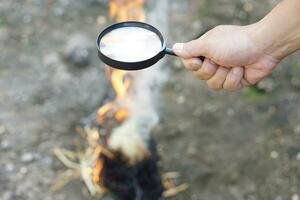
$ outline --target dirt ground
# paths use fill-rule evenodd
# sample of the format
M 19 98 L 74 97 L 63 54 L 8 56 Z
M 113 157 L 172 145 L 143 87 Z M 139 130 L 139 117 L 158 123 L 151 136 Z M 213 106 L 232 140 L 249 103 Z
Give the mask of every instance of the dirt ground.
M 0 200 L 51 199 L 91 199 L 81 180 L 72 181 L 60 191 L 52 193 L 49 189 L 58 174 L 66 169 L 52 154 L 53 147 L 75 148 L 80 138 L 74 131 L 75 125 L 85 120 L 101 103 L 110 93 L 109 83 L 105 79 L 101 64 L 97 58 L 94 42 L 99 30 L 111 22 L 107 17 L 107 1 L 103 0 L 43 0 L 26 0 L 22 1 L 0 1 L 0 191 Z M 257 86 L 235 93 L 208 90 L 203 83 L 184 71 L 178 59 L 169 58 L 167 63 L 169 78 L 162 90 L 159 107 L 161 120 L 153 132 L 158 146 L 158 151 L 161 158 L 160 164 L 162 171 L 178 171 L 182 175 L 179 181 L 189 183 L 189 189 L 171 199 L 178 200 L 188 199 L 197 200 L 300 200 L 300 54 L 298 53 L 285 60 L 270 77 Z M 168 42 L 183 41 L 194 38 L 203 29 L 220 24 L 247 24 L 256 21 L 272 8 L 278 1 L 270 0 L 212 0 L 171 0 L 170 5 L 169 33 Z

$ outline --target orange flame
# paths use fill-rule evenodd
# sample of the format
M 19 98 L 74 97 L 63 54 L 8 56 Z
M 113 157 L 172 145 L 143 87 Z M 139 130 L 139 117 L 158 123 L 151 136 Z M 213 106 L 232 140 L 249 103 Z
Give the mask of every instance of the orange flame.
M 92 177 L 94 182 L 99 184 L 101 180 L 100 181 L 100 177 L 99 174 L 101 173 L 103 166 L 103 161 L 101 159 L 97 159 L 95 163 L 95 165 L 93 169 L 92 174 L 93 176 Z M 95 149 L 95 153 L 96 153 L 100 154 L 102 151 L 103 150 L 101 146 L 100 145 Z
M 144 2 L 144 0 L 110 0 L 109 6 L 109 10 L 110 16 L 114 18 L 119 22 L 129 20 L 144 21 L 145 19 L 145 13 L 143 8 Z
M 106 70 L 109 74 L 113 88 L 116 93 L 116 97 L 114 101 L 107 104 L 103 106 L 99 109 L 97 113 L 97 117 L 96 121 L 100 123 L 107 117 L 112 117 L 119 122 L 124 121 L 129 115 L 127 110 L 123 107 L 119 107 L 118 102 L 127 96 L 129 87 L 130 87 L 131 81 L 130 79 L 125 79 L 129 72 L 114 69 L 110 69 L 107 65 Z M 116 20 L 117 22 L 130 20 L 143 21 L 145 20 L 145 14 L 143 6 L 144 4 L 144 0 L 110 0 L 109 5 L 109 12 L 110 16 Z
M 113 69 L 106 65 L 106 72 L 108 72 L 111 83 L 114 90 L 116 94 L 114 101 L 108 103 L 101 107 L 97 112 L 97 116 L 96 121 L 100 123 L 104 123 L 105 118 L 112 118 L 118 122 L 122 122 L 127 119 L 129 115 L 128 111 L 124 106 L 120 105 L 120 101 L 126 97 L 131 84 L 131 80 L 127 71 L 124 71 Z M 109 5 L 109 11 L 110 17 L 114 18 L 117 22 L 133 20 L 138 21 L 145 21 L 144 0 L 110 0 Z M 95 163 L 93 168 L 92 175 L 94 183 L 101 184 L 100 176 L 99 176 L 103 167 L 103 163 L 101 159 L 97 159 Z M 99 155 L 105 151 L 100 145 L 95 149 L 95 153 L 98 153 Z

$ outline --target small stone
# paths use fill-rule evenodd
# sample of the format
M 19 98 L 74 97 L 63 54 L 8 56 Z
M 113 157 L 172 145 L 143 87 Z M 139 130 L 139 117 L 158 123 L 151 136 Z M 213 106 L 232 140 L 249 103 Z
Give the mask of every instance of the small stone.
M 9 163 L 5 165 L 5 171 L 7 172 L 11 172 L 15 171 L 15 167 L 14 164 L 10 163 Z
M 5 200 L 9 200 L 14 199 L 14 197 L 13 192 L 9 191 L 5 191 L 4 193 L 0 195 L 0 199 Z
M 34 156 L 32 153 L 26 152 L 28 153 L 24 153 L 21 157 L 21 161 L 26 163 L 31 162 L 33 161 L 35 157 Z
M 6 130 L 6 128 L 5 127 L 0 125 L 0 135 L 4 134 Z
M 258 84 L 258 88 L 264 90 L 266 92 L 272 92 L 276 89 L 278 84 L 276 84 L 276 83 L 272 78 L 268 78 L 266 79 L 265 79 L 259 82 Z
M 299 200 L 299 195 L 297 194 L 293 194 L 291 200 Z
M 300 160 L 300 152 L 296 155 L 296 158 L 299 162 Z
M 91 43 L 87 37 L 83 35 L 75 35 L 71 37 L 67 44 L 67 46 L 64 53 L 64 56 L 68 62 L 69 62 L 76 66 L 80 67 L 84 67 L 89 65 L 90 61 L 89 49 L 91 48 Z
M 245 3 L 244 4 L 244 9 L 246 12 L 250 12 L 253 11 L 254 7 L 252 3 L 248 2 L 247 2 Z
M 106 23 L 106 17 L 104 16 L 98 16 L 97 19 L 97 24 L 101 26 L 102 25 Z
M 227 115 L 229 116 L 233 116 L 235 112 L 234 111 L 232 108 L 228 108 L 230 109 L 227 109 Z
M 279 153 L 275 151 L 273 151 L 270 153 L 270 157 L 273 159 L 277 159 L 279 157 Z
M 0 143 L 2 144 L 0 145 L 2 150 L 6 150 L 10 148 L 11 145 L 10 144 L 8 140 L 4 140 Z
M 28 173 L 28 169 L 25 167 L 21 167 L 20 169 L 20 173 L 23 174 L 27 174 Z
M 202 21 L 200 20 L 196 20 L 192 22 L 192 28 L 195 30 L 201 30 L 203 26 Z
M 179 98 L 178 96 L 176 100 L 177 104 L 184 104 L 186 100 L 186 97 L 184 96 L 179 96 Z
M 300 135 L 300 125 L 297 125 L 294 129 L 295 134 Z

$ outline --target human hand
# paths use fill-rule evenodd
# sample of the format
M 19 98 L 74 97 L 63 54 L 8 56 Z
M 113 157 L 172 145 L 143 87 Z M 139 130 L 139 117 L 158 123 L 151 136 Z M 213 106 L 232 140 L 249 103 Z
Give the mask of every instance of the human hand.
M 176 54 L 181 57 L 186 69 L 190 70 L 199 80 L 206 80 L 208 87 L 215 89 L 224 89 L 228 91 L 235 91 L 240 89 L 244 86 L 252 85 L 269 75 L 281 59 L 267 52 L 274 52 L 272 51 L 266 51 L 267 47 L 264 46 L 267 42 L 259 40 L 263 37 L 257 38 L 255 37 L 256 25 L 252 25 L 248 26 L 219 26 L 211 30 L 198 39 L 185 43 L 178 43 L 173 46 L 173 49 Z M 203 55 L 206 59 L 202 62 L 198 57 Z

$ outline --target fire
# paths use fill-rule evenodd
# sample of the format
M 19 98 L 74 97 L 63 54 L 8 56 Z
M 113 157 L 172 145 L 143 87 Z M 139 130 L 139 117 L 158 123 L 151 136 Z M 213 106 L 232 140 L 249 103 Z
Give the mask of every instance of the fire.
M 120 123 L 127 119 L 129 115 L 128 110 L 123 106 L 120 103 L 123 99 L 127 97 L 132 81 L 128 72 L 120 70 L 112 69 L 108 66 L 106 66 L 106 71 L 109 77 L 108 78 L 111 82 L 111 83 L 116 95 L 115 99 L 101 107 L 97 112 L 96 122 L 101 124 L 105 123 L 106 119 L 110 120 L 112 119 Z M 140 21 L 145 21 L 145 12 L 143 7 L 144 5 L 144 0 L 110 0 L 109 5 L 109 11 L 110 17 L 114 18 L 118 22 L 131 20 Z M 92 171 L 92 179 L 94 183 L 99 184 L 101 183 L 99 174 L 100 174 L 103 167 L 103 163 L 101 159 L 96 159 Z M 105 148 L 100 145 L 99 144 L 95 149 L 93 153 L 99 155 L 105 151 Z
M 128 113 L 126 109 L 127 108 L 121 107 L 120 108 L 118 102 L 125 98 L 128 92 L 131 82 L 132 81 L 126 78 L 127 72 L 119 70 L 111 70 L 109 79 L 111 80 L 112 84 L 112 86 L 116 94 L 116 97 L 114 101 L 106 104 L 99 109 L 97 113 L 97 117 L 96 121 L 99 123 L 103 122 L 106 117 L 115 119 L 119 122 L 123 122 L 128 116 Z
M 99 184 L 101 180 L 100 179 L 99 174 L 100 174 L 103 167 L 103 163 L 102 160 L 98 159 L 97 159 L 95 163 L 95 165 L 92 171 L 92 174 L 94 183 L 95 183 Z M 95 150 L 95 153 L 100 154 L 102 151 L 103 150 L 101 146 L 97 146 Z
M 102 127 L 109 134 L 100 134 L 99 129 L 86 127 L 82 128 L 80 127 L 76 130 L 87 138 L 88 146 L 84 153 L 76 154 L 67 150 L 59 149 L 54 150 L 55 155 L 69 168 L 75 170 L 81 177 L 84 181 L 89 191 L 92 196 L 97 194 L 102 195 L 106 193 L 107 189 L 104 185 L 104 179 L 102 175 L 106 168 L 105 168 L 103 156 L 112 160 L 116 158 L 116 156 L 108 147 L 122 147 L 126 146 L 126 149 L 122 149 L 125 154 L 132 155 L 138 152 L 146 151 L 137 156 L 149 154 L 148 149 L 145 149 L 141 138 L 134 135 L 124 135 L 122 131 L 111 135 L 110 134 L 115 125 L 119 125 L 127 119 L 128 119 L 130 114 L 126 107 L 122 104 L 129 96 L 129 92 L 133 80 L 129 72 L 113 69 L 106 65 L 106 72 L 115 92 L 115 96 L 114 100 L 104 105 L 97 110 L 96 123 Z M 130 20 L 141 21 L 145 21 L 144 0 L 110 0 L 109 5 L 109 15 L 118 22 Z M 184 184 L 174 188 L 171 180 L 175 178 L 176 179 L 178 175 L 173 173 L 162 176 L 164 187 L 169 189 L 162 194 L 166 197 L 174 195 L 177 193 L 186 189 L 188 185 Z M 52 190 L 56 190 L 66 184 L 66 179 L 74 176 L 68 171 L 58 178 L 59 181 L 53 185 Z M 135 127 L 128 127 L 128 134 L 136 132 Z M 111 137 L 108 142 L 107 137 Z
M 99 109 L 97 113 L 97 117 L 96 121 L 101 124 L 106 117 L 113 118 L 120 122 L 124 121 L 129 115 L 127 110 L 123 107 L 119 107 L 118 102 L 125 98 L 128 93 L 128 89 L 130 88 L 131 80 L 127 78 L 128 72 L 120 70 L 112 69 L 108 66 L 106 66 L 106 72 L 108 72 L 109 79 L 111 80 L 112 86 L 116 94 L 116 97 L 114 101 L 107 104 L 103 106 Z M 145 21 L 145 12 L 143 7 L 144 5 L 144 0 L 110 0 L 109 5 L 109 15 L 113 18 L 118 22 L 131 20 L 140 21 Z
M 144 2 L 144 0 L 110 0 L 109 6 L 109 10 L 110 16 L 114 18 L 119 22 L 127 20 L 144 21 L 145 19 L 145 13 L 143 8 Z
M 119 70 L 113 70 L 112 73 L 111 78 L 113 87 L 117 95 L 116 99 L 121 99 L 126 96 L 128 89 L 130 85 L 130 81 L 127 79 L 125 79 L 125 77 L 128 72 Z

